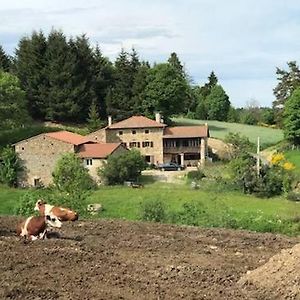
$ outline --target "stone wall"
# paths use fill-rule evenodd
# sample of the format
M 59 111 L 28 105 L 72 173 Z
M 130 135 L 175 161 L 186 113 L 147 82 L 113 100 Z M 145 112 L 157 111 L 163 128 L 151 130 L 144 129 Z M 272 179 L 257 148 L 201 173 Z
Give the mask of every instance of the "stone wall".
M 163 163 L 163 128 L 139 128 L 137 129 L 107 129 L 106 138 L 107 136 L 107 142 L 121 142 L 125 144 L 128 149 L 132 149 L 134 148 L 140 151 L 141 155 L 146 156 L 151 156 L 151 163 Z M 149 142 L 149 146 L 144 143 Z M 134 145 L 131 143 L 137 143 Z
M 74 152 L 74 145 L 67 143 L 48 137 L 44 134 L 42 134 L 26 140 L 20 142 L 15 145 L 15 150 L 18 154 L 21 160 L 21 163 L 24 169 L 18 176 L 18 184 L 21 186 L 33 186 L 39 182 L 41 185 L 48 186 L 52 181 L 52 173 L 56 164 L 56 163 L 63 153 L 70 152 Z

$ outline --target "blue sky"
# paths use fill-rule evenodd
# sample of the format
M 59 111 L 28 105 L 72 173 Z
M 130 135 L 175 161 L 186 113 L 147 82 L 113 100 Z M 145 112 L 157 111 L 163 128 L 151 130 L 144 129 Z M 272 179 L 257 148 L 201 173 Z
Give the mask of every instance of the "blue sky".
M 47 34 L 52 28 L 61 29 L 69 36 L 86 33 L 92 44 L 98 43 L 105 55 L 114 60 L 122 47 L 129 51 L 133 45 L 142 58 L 151 62 L 161 62 L 166 61 L 171 52 L 176 52 L 195 83 L 203 84 L 213 69 L 228 94 L 233 105 L 237 107 L 244 106 L 254 100 L 262 106 L 270 106 L 274 99 L 272 90 L 276 85 L 276 66 L 285 68 L 287 61 L 298 60 L 300 48 L 300 0 L 228 0 L 224 1 L 210 0 L 153 0 L 149 1 L 135 0 L 53 0 L 49 1 L 27 0 L 2 1 L 0 5 L 0 43 L 7 52 L 12 55 L 20 37 L 30 35 L 32 31 L 41 29 Z

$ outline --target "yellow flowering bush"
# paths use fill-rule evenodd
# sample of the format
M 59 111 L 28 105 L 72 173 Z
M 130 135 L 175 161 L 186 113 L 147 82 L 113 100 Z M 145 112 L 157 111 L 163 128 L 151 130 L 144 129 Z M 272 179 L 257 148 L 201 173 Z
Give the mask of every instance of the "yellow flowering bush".
M 283 167 L 284 169 L 289 171 L 290 170 L 291 170 L 295 169 L 295 165 L 293 163 L 286 161 L 283 165 Z
M 284 162 L 282 161 L 285 161 L 285 158 L 283 153 L 275 153 L 277 154 L 273 154 L 271 158 L 271 163 L 274 165 L 278 165 Z

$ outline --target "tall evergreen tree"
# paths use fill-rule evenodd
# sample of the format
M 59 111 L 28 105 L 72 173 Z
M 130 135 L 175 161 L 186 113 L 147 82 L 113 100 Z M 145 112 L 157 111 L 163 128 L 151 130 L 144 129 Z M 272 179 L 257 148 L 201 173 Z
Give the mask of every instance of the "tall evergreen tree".
M 107 109 L 109 114 L 110 114 L 117 120 L 123 119 L 131 116 L 134 112 L 133 86 L 135 77 L 137 73 L 138 69 L 140 65 L 136 51 L 134 49 L 130 55 L 122 49 L 121 53 L 119 55 L 116 60 L 115 65 L 115 84 L 113 87 L 109 98 L 107 98 Z
M 47 45 L 46 39 L 43 33 L 41 32 L 33 32 L 30 38 L 22 38 L 19 43 L 16 52 L 14 67 L 16 74 L 20 80 L 21 86 L 25 92 L 28 103 L 29 112 L 31 116 L 38 119 L 42 119 L 45 117 L 47 105 L 45 101 L 47 97 L 48 86 L 48 82 L 46 74 L 46 69 L 47 71 L 45 56 Z
M 143 101 L 145 96 L 145 89 L 147 85 L 148 82 L 147 82 L 150 69 L 150 66 L 148 62 L 142 62 L 142 63 L 138 69 L 137 73 L 135 76 L 133 85 L 132 89 L 133 99 L 132 97 L 133 105 L 133 114 L 135 114 L 140 115 L 144 113 L 142 105 L 143 105 Z
M 176 53 L 174 52 L 172 52 L 168 60 L 168 63 L 179 73 L 177 74 L 181 74 L 181 76 L 185 78 L 185 72 L 183 66 L 180 61 Z
M 101 124 L 101 122 L 98 111 L 97 105 L 95 100 L 94 100 L 91 105 L 89 109 L 88 120 L 87 118 L 88 124 L 88 128 L 90 132 L 92 132 L 100 128 Z
M 11 62 L 10 58 L 5 52 L 2 46 L 0 44 L 0 70 L 4 71 L 5 72 L 9 72 L 10 70 Z
M 49 88 L 46 103 L 47 105 L 45 118 L 53 121 L 65 121 L 76 120 L 81 110 L 80 101 L 77 97 L 78 93 L 78 89 L 74 91 L 74 82 L 73 84 L 76 65 L 76 57 L 67 42 L 66 38 L 62 32 L 53 30 L 48 37 L 48 47 L 45 55 L 47 63 L 47 74 L 46 74 L 49 84 Z
M 97 45 L 93 53 L 94 57 L 94 66 L 93 87 L 100 116 L 103 120 L 107 116 L 106 109 L 106 99 L 109 104 L 110 103 L 110 99 L 108 96 L 109 91 L 114 84 L 114 68 L 112 64 L 109 59 L 103 56 L 99 47 Z

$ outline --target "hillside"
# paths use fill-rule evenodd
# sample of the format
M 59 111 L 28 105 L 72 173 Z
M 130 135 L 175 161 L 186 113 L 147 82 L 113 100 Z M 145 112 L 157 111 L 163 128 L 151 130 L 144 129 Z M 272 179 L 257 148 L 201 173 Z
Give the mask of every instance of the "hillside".
M 241 124 L 237 123 L 230 123 L 217 121 L 205 120 L 198 120 L 183 118 L 173 118 L 172 121 L 174 121 L 176 125 L 198 125 L 207 123 L 209 126 L 211 138 L 212 137 L 220 139 L 224 139 L 226 135 L 230 132 L 236 133 L 237 132 L 244 136 L 248 137 L 251 142 L 256 143 L 258 137 L 260 137 L 261 145 L 262 148 L 266 148 L 268 146 L 276 144 L 282 140 L 283 140 L 283 134 L 282 130 L 258 126 Z

